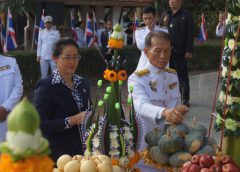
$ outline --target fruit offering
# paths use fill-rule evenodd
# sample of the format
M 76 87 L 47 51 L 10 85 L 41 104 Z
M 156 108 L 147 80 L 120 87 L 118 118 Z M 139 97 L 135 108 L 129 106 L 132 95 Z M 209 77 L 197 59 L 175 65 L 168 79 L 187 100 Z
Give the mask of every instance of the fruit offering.
M 162 166 L 181 167 L 186 162 L 191 160 L 192 156 L 197 155 L 204 154 L 211 155 L 211 156 L 215 155 L 218 148 L 217 143 L 214 139 L 206 137 L 207 130 L 205 126 L 197 123 L 195 118 L 194 118 L 191 126 L 187 126 L 187 125 L 183 123 L 175 125 L 167 125 L 162 129 L 157 128 L 150 132 L 145 135 L 145 140 L 148 145 L 148 151 L 150 155 L 151 160 L 152 160 L 157 164 L 164 165 Z
M 88 157 L 80 155 L 76 155 L 72 157 L 69 155 L 65 154 L 60 157 L 59 158 L 57 161 L 57 169 L 55 169 L 55 172 L 125 172 L 125 169 L 113 163 L 109 157 L 105 155 L 91 156 Z
M 191 159 L 191 161 L 189 161 L 183 164 L 183 167 L 181 168 L 181 172 L 240 172 L 240 170 L 239 168 L 230 157 L 231 156 L 225 155 L 221 156 L 212 156 L 205 154 L 201 155 L 194 155 Z

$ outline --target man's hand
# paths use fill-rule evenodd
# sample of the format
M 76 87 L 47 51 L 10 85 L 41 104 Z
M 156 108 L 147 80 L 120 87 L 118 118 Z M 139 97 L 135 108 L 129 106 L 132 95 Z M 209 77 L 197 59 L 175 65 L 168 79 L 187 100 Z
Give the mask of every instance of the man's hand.
M 6 120 L 8 112 L 4 107 L 0 106 L 0 122 L 4 122 Z
M 156 19 L 154 18 L 151 22 L 147 23 L 146 24 L 147 28 L 152 31 L 153 31 L 154 28 L 156 23 Z
M 192 57 L 192 53 L 188 52 L 186 52 L 184 56 L 185 56 L 186 59 L 191 59 Z
M 185 105 L 179 105 L 174 108 L 170 109 L 166 109 L 162 112 L 162 116 L 165 117 L 166 121 L 171 123 L 174 124 L 178 124 L 182 122 L 184 118 L 185 113 L 189 110 L 188 109 Z
M 82 123 L 85 117 L 86 113 L 85 111 L 83 112 L 81 112 L 77 114 L 70 117 L 69 118 L 71 126 L 77 125 L 81 123 L 81 121 Z
M 112 55 L 111 54 L 111 48 L 109 48 L 106 54 Z
M 40 56 L 37 56 L 37 60 L 36 58 L 37 62 L 40 62 Z

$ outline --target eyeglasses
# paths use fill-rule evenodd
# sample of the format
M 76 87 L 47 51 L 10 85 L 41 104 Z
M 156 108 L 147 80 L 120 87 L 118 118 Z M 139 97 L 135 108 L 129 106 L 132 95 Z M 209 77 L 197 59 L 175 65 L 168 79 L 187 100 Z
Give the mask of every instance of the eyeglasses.
M 74 61 L 75 62 L 80 60 L 81 58 L 81 56 L 79 55 L 77 56 L 70 57 L 72 56 L 58 57 L 61 59 L 67 61 Z

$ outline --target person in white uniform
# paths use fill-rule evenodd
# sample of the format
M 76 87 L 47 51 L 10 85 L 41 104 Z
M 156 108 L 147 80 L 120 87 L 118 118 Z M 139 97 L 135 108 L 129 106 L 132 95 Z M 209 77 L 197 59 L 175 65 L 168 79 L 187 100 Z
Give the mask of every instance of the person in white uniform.
M 7 116 L 9 113 L 19 101 L 22 96 L 23 92 L 22 78 L 20 72 L 18 65 L 15 59 L 13 58 L 0 55 L 0 106 L 0 142 L 5 140 L 7 128 L 7 124 L 6 120 Z
M 162 31 L 153 31 L 146 35 L 144 52 L 148 58 L 148 62 L 139 70 L 138 70 L 131 75 L 128 80 L 128 85 L 133 85 L 133 93 L 132 93 L 135 110 L 143 119 L 144 125 L 145 134 L 157 127 L 163 128 L 165 123 L 166 122 L 174 124 L 182 123 L 185 113 L 189 110 L 186 106 L 181 104 L 178 78 L 175 70 L 173 69 L 167 68 L 170 57 L 171 52 L 171 48 L 169 36 L 166 32 Z M 147 165 L 146 165 L 141 161 L 138 166 L 141 171 L 160 171 Z M 141 147 L 141 151 L 146 149 L 147 145 L 144 140 Z
M 45 28 L 39 32 L 38 42 L 37 51 L 37 61 L 40 62 L 41 78 L 42 79 L 46 78 L 48 74 L 49 65 L 51 68 L 52 73 L 55 70 L 56 66 L 56 65 L 52 58 L 52 50 L 53 46 L 58 39 L 59 41 L 60 35 L 59 31 L 52 28 L 52 24 L 53 18 L 50 16 L 45 16 L 43 19 Z
M 141 52 L 141 54 L 137 67 L 137 69 L 141 69 L 146 63 L 148 60 L 146 56 L 143 51 L 145 44 L 145 38 L 148 33 L 152 31 L 162 30 L 161 28 L 156 25 L 156 10 L 153 8 L 155 7 L 145 7 L 143 10 L 143 20 L 145 25 L 144 27 L 140 27 L 135 31 L 135 35 L 136 43 L 138 48 Z

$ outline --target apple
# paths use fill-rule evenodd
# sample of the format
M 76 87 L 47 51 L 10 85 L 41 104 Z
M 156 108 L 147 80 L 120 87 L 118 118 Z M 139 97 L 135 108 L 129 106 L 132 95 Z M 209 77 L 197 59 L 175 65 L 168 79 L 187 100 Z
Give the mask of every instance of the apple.
M 201 155 L 194 155 L 193 157 L 192 155 L 191 162 L 194 164 L 199 164 L 199 161 L 201 157 Z
M 202 168 L 201 167 L 201 166 L 196 164 L 192 164 L 189 169 L 189 172 L 200 172 Z
M 223 165 L 222 170 L 222 172 L 239 172 L 238 168 L 232 163 L 228 163 L 228 164 Z
M 203 167 L 208 168 L 212 165 L 214 164 L 214 160 L 212 156 L 205 154 L 201 156 L 199 162 L 200 166 Z
M 200 172 L 211 172 L 210 169 L 206 168 L 202 168 Z
M 230 156 L 228 155 L 224 155 L 222 158 L 222 162 L 224 165 L 230 163 L 232 163 L 233 162 Z
M 190 166 L 184 166 L 181 168 L 181 172 L 191 172 L 189 171 L 190 167 Z
M 214 164 L 209 168 L 210 170 L 210 172 L 222 172 L 222 164 L 221 163 L 218 163 Z

